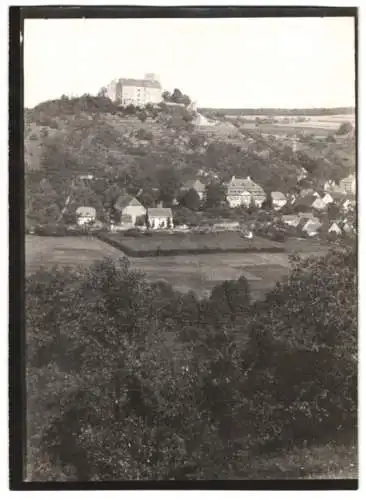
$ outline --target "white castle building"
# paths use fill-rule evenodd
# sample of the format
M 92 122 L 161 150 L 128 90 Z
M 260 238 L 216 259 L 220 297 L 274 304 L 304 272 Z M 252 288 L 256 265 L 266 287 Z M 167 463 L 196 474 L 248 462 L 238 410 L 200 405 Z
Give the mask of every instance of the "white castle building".
M 105 95 L 113 101 L 125 106 L 132 105 L 142 107 L 149 103 L 156 104 L 162 101 L 162 87 L 157 75 L 152 73 L 147 73 L 143 79 L 122 78 L 113 80 L 106 88 L 106 92 Z

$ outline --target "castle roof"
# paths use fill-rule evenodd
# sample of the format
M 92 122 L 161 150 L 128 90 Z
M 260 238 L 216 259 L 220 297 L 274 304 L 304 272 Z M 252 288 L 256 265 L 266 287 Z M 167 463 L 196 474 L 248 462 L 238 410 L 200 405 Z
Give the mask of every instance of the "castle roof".
M 161 89 L 161 85 L 159 81 L 155 80 L 141 79 L 121 78 L 120 80 L 119 78 L 119 83 L 123 86 L 130 86 L 139 87 L 150 88 Z

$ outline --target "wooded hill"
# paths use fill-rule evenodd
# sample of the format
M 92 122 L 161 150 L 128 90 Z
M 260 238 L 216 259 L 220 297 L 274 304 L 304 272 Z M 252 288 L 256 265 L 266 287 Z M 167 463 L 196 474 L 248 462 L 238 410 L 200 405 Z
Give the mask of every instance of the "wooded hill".
M 143 110 L 130 106 L 123 110 L 107 98 L 85 95 L 79 98 L 70 99 L 64 96 L 60 99 L 45 102 L 25 111 L 25 143 L 26 213 L 33 218 L 43 205 L 54 214 L 60 211 L 75 179 L 82 175 L 93 175 L 99 183 L 88 196 L 94 204 L 103 203 L 100 195 L 110 188 L 122 188 L 134 195 L 142 191 L 152 193 L 160 190 L 162 179 L 164 184 L 173 184 L 176 191 L 184 181 L 200 176 L 208 184 L 215 176 L 221 181 L 228 181 L 232 175 L 244 177 L 249 176 L 267 191 L 276 190 L 287 192 L 298 187 L 298 176 L 303 166 L 310 173 L 306 182 L 319 188 L 326 179 L 349 175 L 350 163 L 337 156 L 339 145 L 328 142 L 313 147 L 309 142 L 308 151 L 294 154 L 290 147 L 284 147 L 275 138 L 265 137 L 258 132 L 239 129 L 224 120 L 218 127 L 198 127 L 194 125 L 195 113 L 184 107 L 172 107 L 164 103 L 156 108 L 148 106 Z M 345 150 L 352 162 L 354 146 L 350 145 Z M 47 189 L 41 188 L 41 182 L 46 182 Z M 85 196 L 81 196 L 80 203 L 86 203 Z

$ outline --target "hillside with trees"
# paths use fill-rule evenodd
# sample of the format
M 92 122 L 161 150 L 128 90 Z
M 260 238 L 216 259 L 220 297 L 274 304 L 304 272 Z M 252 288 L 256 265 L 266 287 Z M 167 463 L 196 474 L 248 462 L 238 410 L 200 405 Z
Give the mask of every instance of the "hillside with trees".
M 352 145 L 347 150 L 332 143 L 317 144 L 295 154 L 288 148 L 283 148 L 272 138 L 262 136 L 259 132 L 244 130 L 240 125 L 228 127 L 228 132 L 217 132 L 193 126 L 195 112 L 186 107 L 190 99 L 178 89 L 166 94 L 163 102 L 157 107 L 147 106 L 143 109 L 138 109 L 131 105 L 122 109 L 102 95 L 95 96 L 85 95 L 79 98 L 60 97 L 61 99 L 45 102 L 25 111 L 25 144 L 26 210 L 27 218 L 32 221 L 59 219 L 67 197 L 73 192 L 75 203 L 88 203 L 108 209 L 109 201 L 104 192 L 126 190 L 135 196 L 138 192 L 151 207 L 156 201 L 157 194 L 171 190 L 163 195 L 163 201 L 168 204 L 178 193 L 179 185 L 203 173 L 206 184 L 216 177 L 225 182 L 234 175 L 241 177 L 249 176 L 267 191 L 276 190 L 290 192 L 297 187 L 299 174 L 304 167 L 309 173 L 308 181 L 317 189 L 329 178 L 341 178 L 350 172 L 354 163 Z M 87 185 L 77 179 L 81 176 L 93 176 L 95 180 Z M 171 102 L 183 104 L 182 106 L 169 106 Z M 47 184 L 47 189 L 41 186 L 42 181 Z

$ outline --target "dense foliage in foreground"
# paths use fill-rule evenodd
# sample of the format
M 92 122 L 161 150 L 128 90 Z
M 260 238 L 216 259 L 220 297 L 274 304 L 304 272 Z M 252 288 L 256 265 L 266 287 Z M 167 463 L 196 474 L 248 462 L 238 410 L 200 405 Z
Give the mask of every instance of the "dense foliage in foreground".
M 192 294 L 178 294 L 164 283 L 149 284 L 140 273 L 131 270 L 124 259 L 117 263 L 106 260 L 92 266 L 87 270 L 40 272 L 27 281 L 28 458 L 28 480 L 198 479 L 252 478 L 251 457 L 269 451 L 282 450 L 308 443 L 348 443 L 355 438 L 357 390 L 357 318 L 356 255 L 354 250 L 339 249 L 319 260 L 294 260 L 289 279 L 275 288 L 264 302 L 250 303 L 248 282 L 243 278 L 218 285 L 207 300 L 200 301 Z

